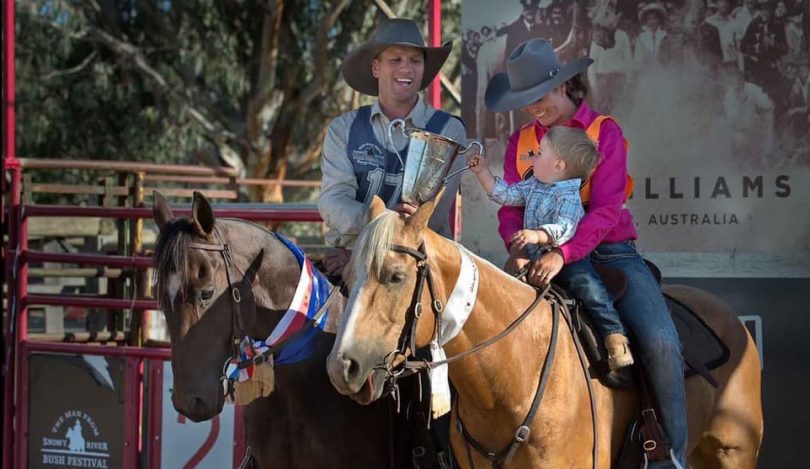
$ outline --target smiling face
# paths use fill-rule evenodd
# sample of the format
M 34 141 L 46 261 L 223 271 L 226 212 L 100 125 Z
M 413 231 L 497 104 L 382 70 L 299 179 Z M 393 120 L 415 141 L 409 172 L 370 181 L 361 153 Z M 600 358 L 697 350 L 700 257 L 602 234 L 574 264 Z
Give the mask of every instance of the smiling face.
M 387 48 L 380 53 L 372 62 L 372 74 L 378 81 L 379 96 L 381 101 L 402 104 L 415 102 L 423 78 L 425 58 L 424 53 L 420 48 L 394 45 Z
M 543 126 L 548 127 L 561 124 L 570 118 L 576 108 L 571 100 L 566 94 L 566 85 L 561 85 L 550 92 L 535 102 L 522 108 L 523 111 L 536 120 Z

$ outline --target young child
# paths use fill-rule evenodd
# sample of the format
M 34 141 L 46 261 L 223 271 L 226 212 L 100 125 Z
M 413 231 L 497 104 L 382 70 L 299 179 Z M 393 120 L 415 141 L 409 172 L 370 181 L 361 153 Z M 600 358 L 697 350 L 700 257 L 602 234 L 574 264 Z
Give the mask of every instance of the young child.
M 583 130 L 561 126 L 550 128 L 540 142 L 540 154 L 533 157 L 533 175 L 527 179 L 509 186 L 499 177 L 495 177 L 488 168 L 483 155 L 471 155 L 466 161 L 491 199 L 500 205 L 525 206 L 523 229 L 516 233 L 509 243 L 517 243 L 517 247 L 525 250 L 531 260 L 536 260 L 544 249 L 561 245 L 573 237 L 578 223 L 584 215 L 580 194 L 581 182 L 590 175 L 600 158 L 596 145 L 591 141 Z M 612 371 L 633 364 L 633 358 L 618 313 L 614 307 L 609 295 L 604 295 L 604 286 L 594 270 L 590 284 L 603 290 L 599 292 L 594 291 L 593 298 L 582 299 L 595 326 L 603 338 L 608 352 L 608 366 Z

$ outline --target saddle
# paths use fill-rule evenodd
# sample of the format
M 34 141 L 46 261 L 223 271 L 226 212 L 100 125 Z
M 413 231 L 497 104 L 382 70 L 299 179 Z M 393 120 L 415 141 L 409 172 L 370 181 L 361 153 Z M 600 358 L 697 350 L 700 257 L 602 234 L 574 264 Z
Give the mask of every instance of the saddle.
M 619 469 L 633 469 L 646 466 L 648 462 L 669 459 L 669 445 L 665 434 L 656 416 L 658 410 L 646 381 L 646 377 L 639 363 L 610 373 L 607 361 L 607 352 L 601 339 L 577 301 L 569 299 L 572 322 L 590 364 L 589 374 L 606 386 L 615 389 L 636 389 L 639 395 L 639 416 L 628 427 L 620 454 L 613 466 Z M 710 372 L 728 361 L 730 353 L 728 348 L 711 328 L 692 310 L 674 298 L 664 293 L 665 299 L 681 342 L 685 368 L 685 379 L 699 375 L 715 387 L 719 385 Z M 628 290 L 628 281 L 620 269 L 603 265 L 593 265 L 615 302 L 620 300 Z M 661 285 L 661 272 L 653 263 L 646 261 L 651 273 Z M 567 293 L 555 286 L 556 291 L 567 297 Z
M 674 298 L 663 293 L 681 342 L 685 365 L 685 378 L 699 375 L 716 387 L 718 383 L 711 374 L 712 370 L 722 365 L 728 361 L 730 353 L 728 348 L 717 335 L 696 313 Z M 563 292 L 575 306 L 571 309 L 573 322 L 590 364 L 590 373 L 606 386 L 616 389 L 635 389 L 636 382 L 629 367 L 610 373 L 607 364 L 607 352 L 599 335 L 594 328 L 585 312 L 576 301 Z M 608 290 L 616 301 L 620 300 L 627 291 L 628 283 L 622 271 L 614 267 L 603 265 L 593 265 Z M 647 264 L 660 285 L 661 279 L 660 269 L 648 260 Z

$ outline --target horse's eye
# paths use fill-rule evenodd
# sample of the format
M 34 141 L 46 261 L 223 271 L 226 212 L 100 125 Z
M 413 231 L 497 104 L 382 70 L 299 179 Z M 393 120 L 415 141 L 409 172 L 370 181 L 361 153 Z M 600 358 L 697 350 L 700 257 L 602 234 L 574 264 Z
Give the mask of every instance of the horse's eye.
M 212 288 L 213 289 L 202 290 L 200 293 L 201 298 L 206 301 L 211 299 L 214 293 L 214 289 Z
M 206 271 L 205 267 L 201 265 L 199 268 L 198 274 L 198 278 L 201 279 L 205 278 L 206 272 Z
M 402 282 L 405 278 L 405 274 L 402 272 L 395 272 L 393 273 L 392 273 L 389 279 L 389 283 L 398 283 Z

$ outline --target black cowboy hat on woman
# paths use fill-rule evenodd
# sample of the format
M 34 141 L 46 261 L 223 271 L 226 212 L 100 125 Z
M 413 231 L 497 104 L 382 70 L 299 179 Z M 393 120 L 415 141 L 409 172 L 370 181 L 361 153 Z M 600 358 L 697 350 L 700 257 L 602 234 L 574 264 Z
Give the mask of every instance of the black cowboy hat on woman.
M 553 279 L 582 301 L 592 316 L 613 308 L 612 301 L 591 265 L 591 261 L 604 263 L 622 270 L 630 285 L 630 293 L 614 306 L 621 320 L 638 338 L 631 346 L 644 363 L 661 411 L 661 419 L 671 445 L 670 459 L 651 462 L 650 468 L 684 468 L 687 437 L 686 406 L 680 341 L 657 282 L 635 248 L 636 231 L 632 215 L 625 206 L 631 180 L 627 172 L 627 146 L 621 129 L 615 120 L 592 110 L 584 99 L 587 93 L 582 73 L 593 61 L 585 57 L 563 64 L 546 39 L 532 39 L 511 50 L 506 63 L 506 72 L 496 75 L 490 80 L 485 95 L 486 106 L 492 111 L 499 112 L 521 109 L 534 119 L 511 135 L 504 158 L 504 181 L 510 185 L 530 176 L 531 159 L 539 150 L 539 142 L 550 127 L 565 126 L 583 129 L 598 144 L 600 162 L 583 189 L 582 198 L 586 204 L 586 213 L 571 240 L 531 261 L 521 250 L 511 249 L 506 268 L 513 273 L 528 265 L 528 281 L 537 285 L 548 283 Z M 523 207 L 502 207 L 498 212 L 499 232 L 508 248 L 512 235 L 523 227 Z

